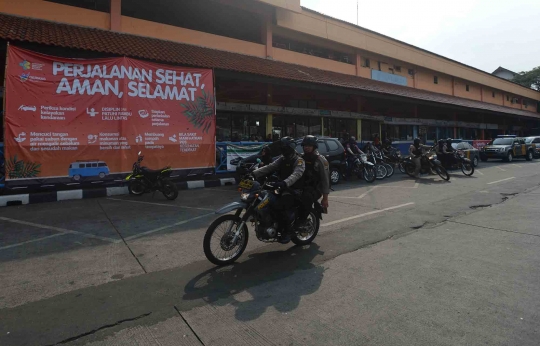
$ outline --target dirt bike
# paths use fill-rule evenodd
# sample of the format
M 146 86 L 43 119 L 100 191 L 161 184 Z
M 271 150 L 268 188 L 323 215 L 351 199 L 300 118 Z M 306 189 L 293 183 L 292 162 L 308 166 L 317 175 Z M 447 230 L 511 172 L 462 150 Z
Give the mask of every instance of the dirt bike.
M 433 152 L 434 147 L 431 147 L 427 154 L 422 154 L 420 159 L 421 163 L 420 174 L 428 174 L 432 172 L 432 171 L 439 175 L 443 180 L 449 181 L 450 177 L 448 173 L 436 156 Z M 416 166 L 411 157 L 405 160 L 404 165 L 405 170 L 408 175 L 414 178 Z
M 263 184 L 248 178 L 244 178 L 239 182 L 240 201 L 230 203 L 217 210 L 215 214 L 226 214 L 217 218 L 209 227 L 206 232 L 203 243 L 203 248 L 205 255 L 209 261 L 217 265 L 226 265 L 234 262 L 241 256 L 247 246 L 249 233 L 247 223 L 251 222 L 258 240 L 269 243 L 277 241 L 283 231 L 279 221 L 279 216 L 269 206 L 271 199 L 279 197 L 284 191 L 275 188 L 268 180 Z M 311 243 L 317 235 L 324 211 L 321 205 L 315 200 L 314 206 L 310 212 L 306 223 L 297 227 L 299 203 L 297 199 L 294 209 L 294 233 L 291 238 L 293 243 L 297 245 L 306 245 Z M 232 210 L 235 214 L 229 214 Z
M 367 155 L 363 154 L 359 154 L 361 155 L 356 155 L 355 161 L 353 163 L 353 173 L 357 174 L 358 178 L 363 179 L 367 182 L 372 183 L 376 180 L 376 172 L 375 167 L 373 163 L 367 160 Z
M 137 160 L 133 165 L 133 172 L 124 179 L 129 182 L 128 189 L 131 194 L 139 196 L 149 192 L 161 191 L 166 198 L 170 200 L 175 200 L 178 195 L 178 188 L 169 178 L 172 172 L 171 168 L 167 167 L 157 170 L 152 170 L 140 165 L 144 157 L 139 151 Z
M 461 169 L 464 175 L 468 176 L 472 176 L 474 173 L 474 166 L 471 161 L 470 159 L 465 158 L 463 152 L 461 151 L 457 151 L 453 153 L 453 155 L 456 161 L 456 163 L 451 166 L 450 168 L 456 167 L 457 165 L 457 168 Z

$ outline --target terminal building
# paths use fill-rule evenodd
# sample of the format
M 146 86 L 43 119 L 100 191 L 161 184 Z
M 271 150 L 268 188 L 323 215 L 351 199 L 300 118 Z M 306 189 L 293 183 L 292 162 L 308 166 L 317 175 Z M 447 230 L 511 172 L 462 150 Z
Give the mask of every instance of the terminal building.
M 7 43 L 46 54 L 74 58 L 87 58 L 125 56 L 172 65 L 209 68 L 214 70 L 217 103 L 216 142 L 264 141 L 287 135 L 298 137 L 310 134 L 337 137 L 355 136 L 361 141 L 370 140 L 373 133 L 381 133 L 381 137 L 406 142 L 419 135 L 427 141 L 450 137 L 468 140 L 485 140 L 501 134 L 531 135 L 540 133 L 540 93 L 505 79 L 392 38 L 302 7 L 299 0 L 40 0 L 5 0 L 0 3 L 0 64 L 4 67 Z

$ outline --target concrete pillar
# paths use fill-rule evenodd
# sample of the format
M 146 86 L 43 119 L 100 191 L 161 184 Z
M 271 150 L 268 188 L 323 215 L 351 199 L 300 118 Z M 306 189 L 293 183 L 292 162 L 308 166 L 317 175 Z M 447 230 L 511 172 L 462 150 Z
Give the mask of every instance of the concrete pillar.
M 356 55 L 356 65 L 355 63 L 356 71 L 356 76 L 360 76 L 360 69 L 362 68 L 361 57 L 359 52 L 357 50 Z
M 273 115 L 271 114 L 267 114 L 266 123 L 266 135 L 270 134 L 272 137 L 273 135 L 272 129 L 273 125 Z
M 453 75 L 451 78 L 452 95 L 453 96 L 455 96 L 455 81 Z
M 484 101 L 483 92 L 483 86 L 480 86 L 480 92 L 481 96 L 480 100 L 483 102 Z
M 110 30 L 119 32 L 122 31 L 121 20 L 121 1 L 123 0 L 110 0 Z
M 455 124 L 454 127 L 454 134 L 453 138 L 455 139 L 457 136 L 457 124 Z M 453 118 L 454 122 L 457 122 L 457 116 L 454 112 Z
M 262 41 L 266 46 L 266 58 L 273 59 L 273 39 L 272 20 L 269 14 L 264 17 L 264 22 L 261 28 L 261 37 Z
M 357 141 L 359 141 L 360 142 L 362 138 L 361 139 L 362 133 L 362 126 L 361 119 L 357 119 Z

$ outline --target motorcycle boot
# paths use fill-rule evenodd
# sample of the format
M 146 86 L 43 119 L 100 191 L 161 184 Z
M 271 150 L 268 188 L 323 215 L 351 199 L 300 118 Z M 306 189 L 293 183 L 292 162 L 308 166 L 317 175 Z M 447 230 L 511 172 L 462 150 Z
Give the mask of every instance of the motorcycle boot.
M 283 216 L 284 216 L 283 220 L 283 225 L 281 235 L 279 239 L 278 238 L 278 242 L 282 244 L 286 244 L 289 243 L 294 232 L 294 212 L 292 211 L 286 211 Z

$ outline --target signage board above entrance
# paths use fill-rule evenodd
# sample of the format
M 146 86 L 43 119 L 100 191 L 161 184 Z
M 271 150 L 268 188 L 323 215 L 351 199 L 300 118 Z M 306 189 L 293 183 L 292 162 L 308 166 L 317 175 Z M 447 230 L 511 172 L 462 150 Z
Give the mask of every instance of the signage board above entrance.
M 407 78 L 402 76 L 397 75 L 384 72 L 376 70 L 371 70 L 371 77 L 374 81 L 375 80 L 398 85 L 407 86 Z

